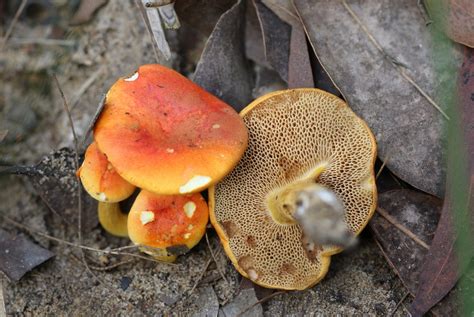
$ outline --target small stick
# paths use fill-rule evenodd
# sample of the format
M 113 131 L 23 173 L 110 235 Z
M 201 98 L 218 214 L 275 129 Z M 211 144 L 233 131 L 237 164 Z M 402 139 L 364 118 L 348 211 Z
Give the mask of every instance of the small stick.
M 0 317 L 6 317 L 6 310 L 4 297 L 3 290 L 3 281 L 1 277 L 0 278 Z
M 277 296 L 285 293 L 284 291 L 279 291 L 265 297 L 260 300 L 259 300 L 242 311 L 238 314 L 237 313 L 237 317 L 241 317 L 245 315 L 244 314 L 259 304 L 261 304 Z
M 27 3 L 27 0 L 22 0 L 22 1 L 19 7 L 16 12 L 14 17 L 11 23 L 2 40 L 1 47 L 0 45 L 0 50 L 3 50 L 15 26 Z
M 209 249 L 211 256 L 216 265 L 216 267 L 222 278 L 227 284 L 230 284 L 228 280 L 226 278 L 224 274 L 220 268 L 215 256 L 215 255 L 211 247 L 207 232 L 206 233 L 205 235 L 206 239 L 207 245 Z
M 198 285 L 199 283 L 202 279 L 204 275 L 207 270 L 207 269 L 212 261 L 212 256 L 206 263 L 199 277 L 196 281 L 192 288 L 190 290 L 188 294 L 192 294 L 195 289 Z
M 81 143 L 81 148 L 85 148 L 84 147 L 92 131 L 97 120 L 102 112 L 103 109 L 105 105 L 106 96 L 107 95 L 103 94 L 100 100 L 98 107 L 87 128 L 84 136 Z
M 82 245 L 77 244 L 61 239 L 55 237 L 32 229 L 15 221 L 12 219 L 4 215 L 0 215 L 3 219 L 17 227 L 26 231 L 31 234 L 38 235 L 47 239 L 58 242 L 58 243 L 63 244 L 77 248 L 106 254 L 119 255 L 134 257 L 138 258 L 157 263 L 167 264 L 172 265 L 177 265 L 173 263 L 159 261 L 155 259 L 137 254 L 122 252 L 115 251 L 113 250 L 109 250 L 99 249 Z
M 409 237 L 414 241 L 421 246 L 426 249 L 430 249 L 429 245 L 416 236 L 414 233 L 404 226 L 398 222 L 395 218 L 388 214 L 389 213 L 382 208 L 377 206 L 377 212 L 384 218 L 398 229 Z
M 389 317 L 395 316 L 394 315 L 398 309 L 400 305 L 404 302 L 410 293 L 411 292 L 407 292 L 400 300 L 396 305 L 395 307 L 389 315 Z
M 383 162 L 383 163 L 380 168 L 376 175 L 376 180 L 377 180 L 385 167 L 388 160 L 389 160 L 389 155 Z

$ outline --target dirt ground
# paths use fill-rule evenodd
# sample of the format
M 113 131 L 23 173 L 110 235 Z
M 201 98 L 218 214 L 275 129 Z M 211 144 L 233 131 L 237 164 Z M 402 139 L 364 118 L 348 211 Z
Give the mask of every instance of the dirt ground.
M 42 315 L 67 316 L 119 315 L 130 316 L 153 315 L 214 316 L 235 316 L 270 293 L 241 282 L 241 278 L 225 255 L 212 228 L 208 230 L 210 245 L 204 240 L 187 255 L 180 257 L 174 266 L 125 255 L 113 255 L 92 251 L 84 251 L 89 268 L 81 260 L 80 249 L 18 228 L 0 219 L 0 227 L 16 235 L 24 235 L 55 254 L 53 258 L 26 275 L 17 283 L 0 278 L 7 316 Z M 32 165 L 53 150 L 72 145 L 73 138 L 59 94 L 49 72 L 54 71 L 72 108 L 72 114 L 79 137 L 83 136 L 103 94 L 117 78 L 133 72 L 138 65 L 156 62 L 149 36 L 133 1 L 110 1 L 91 22 L 68 30 L 65 42 L 60 45 L 41 45 L 34 58 L 24 45 L 11 42 L 1 56 L 3 98 L 0 103 L 1 111 L 0 124 L 9 130 L 9 136 L 0 146 L 1 162 Z M 321 283 L 306 291 L 284 292 L 264 301 L 244 314 L 250 316 L 306 315 L 310 316 L 367 314 L 380 316 L 389 314 L 406 293 L 401 283 L 386 263 L 369 232 L 364 232 L 358 246 L 353 251 L 334 256 L 328 275 Z M 45 205 L 27 176 L 0 176 L 0 213 L 32 229 L 78 245 L 77 215 L 70 211 L 56 214 Z M 97 249 L 112 249 L 130 244 L 127 240 L 113 237 L 104 232 L 93 218 L 83 234 L 82 245 Z M 56 30 L 47 25 L 38 26 L 33 30 L 24 23 L 18 23 L 13 37 L 45 37 Z M 182 61 L 175 52 L 172 61 L 160 61 L 174 67 Z M 94 217 L 94 208 L 83 211 L 85 216 Z M 407 315 L 403 305 L 397 311 L 396 315 Z M 171 46 L 176 35 L 170 32 Z

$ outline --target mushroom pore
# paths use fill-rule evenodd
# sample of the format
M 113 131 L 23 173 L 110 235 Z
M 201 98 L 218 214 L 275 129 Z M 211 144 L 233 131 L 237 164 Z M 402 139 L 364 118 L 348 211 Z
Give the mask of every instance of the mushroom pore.
M 249 146 L 236 168 L 210 191 L 210 211 L 211 221 L 220 237 L 226 252 L 239 272 L 261 286 L 284 289 L 304 289 L 320 281 L 327 272 L 331 256 L 341 250 L 341 245 L 350 244 L 353 235 L 358 234 L 365 226 L 374 212 L 376 204 L 376 190 L 373 169 L 376 156 L 376 144 L 373 135 L 363 120 L 356 116 L 342 99 L 317 89 L 296 89 L 276 92 L 260 97 L 243 110 L 241 115 L 249 131 Z

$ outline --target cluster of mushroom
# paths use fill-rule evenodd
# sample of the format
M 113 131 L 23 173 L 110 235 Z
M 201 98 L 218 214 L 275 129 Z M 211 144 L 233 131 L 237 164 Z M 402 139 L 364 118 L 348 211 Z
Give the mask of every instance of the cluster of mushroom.
M 159 65 L 144 65 L 131 77 L 118 80 L 107 94 L 104 108 L 94 128 L 94 141 L 87 150 L 84 163 L 79 172 L 84 187 L 99 203 L 99 220 L 103 227 L 112 234 L 128 236 L 146 252 L 161 260 L 171 261 L 197 244 L 204 234 L 209 216 L 229 258 L 242 275 L 265 287 L 285 289 L 305 289 L 321 280 L 328 271 L 331 256 L 353 242 L 355 237 L 367 224 L 375 209 L 377 197 L 373 167 L 376 156 L 376 142 L 368 126 L 338 97 L 317 89 L 296 89 L 273 92 L 255 100 L 238 115 L 232 108 L 176 72 Z M 130 196 L 137 187 L 141 188 L 128 216 L 121 213 L 117 202 Z M 199 192 L 209 187 L 209 207 Z
M 144 65 L 128 78 L 119 79 L 107 93 L 103 110 L 94 127 L 94 141 L 87 150 L 83 164 L 78 172 L 83 185 L 88 193 L 99 202 L 99 220 L 104 229 L 115 235 L 129 237 L 136 244 L 141 245 L 141 250 L 162 261 L 174 261 L 177 255 L 185 253 L 199 242 L 205 232 L 209 216 L 208 206 L 200 192 L 217 183 L 235 167 L 247 147 L 248 133 L 243 121 L 232 108 L 175 71 L 159 65 Z M 128 215 L 121 212 L 118 202 L 127 199 L 139 187 L 140 191 Z

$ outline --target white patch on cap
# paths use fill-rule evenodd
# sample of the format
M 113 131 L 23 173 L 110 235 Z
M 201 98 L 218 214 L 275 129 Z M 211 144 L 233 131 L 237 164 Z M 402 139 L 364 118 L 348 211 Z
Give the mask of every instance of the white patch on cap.
M 107 197 L 105 193 L 103 192 L 102 192 L 98 194 L 98 199 L 103 202 L 106 202 L 107 201 Z
M 192 218 L 196 209 L 196 204 L 194 202 L 190 201 L 183 206 L 184 212 L 188 218 Z
M 142 211 L 140 214 L 140 220 L 142 224 L 143 225 L 144 225 L 153 221 L 154 221 L 155 216 L 153 212 L 151 211 Z
M 220 128 L 220 125 L 219 124 L 215 124 L 211 127 L 214 129 L 216 129 Z
M 194 226 L 191 224 L 189 226 L 188 224 L 187 230 L 190 231 L 192 230 Z
M 254 281 L 258 279 L 258 275 L 256 271 L 252 269 L 249 269 L 247 272 L 248 275 L 251 280 Z
M 136 72 L 131 76 L 129 77 L 124 79 L 124 81 L 131 82 L 131 81 L 135 81 L 139 76 L 138 72 Z
M 186 233 L 183 235 L 184 239 L 189 239 L 191 235 L 191 233 Z
M 174 149 L 170 148 L 167 148 L 166 151 L 168 153 L 174 153 Z
M 197 189 L 205 186 L 211 182 L 211 178 L 207 176 L 203 176 L 197 175 L 193 177 L 188 181 L 188 182 L 179 188 L 179 193 L 183 194 L 192 192 Z

